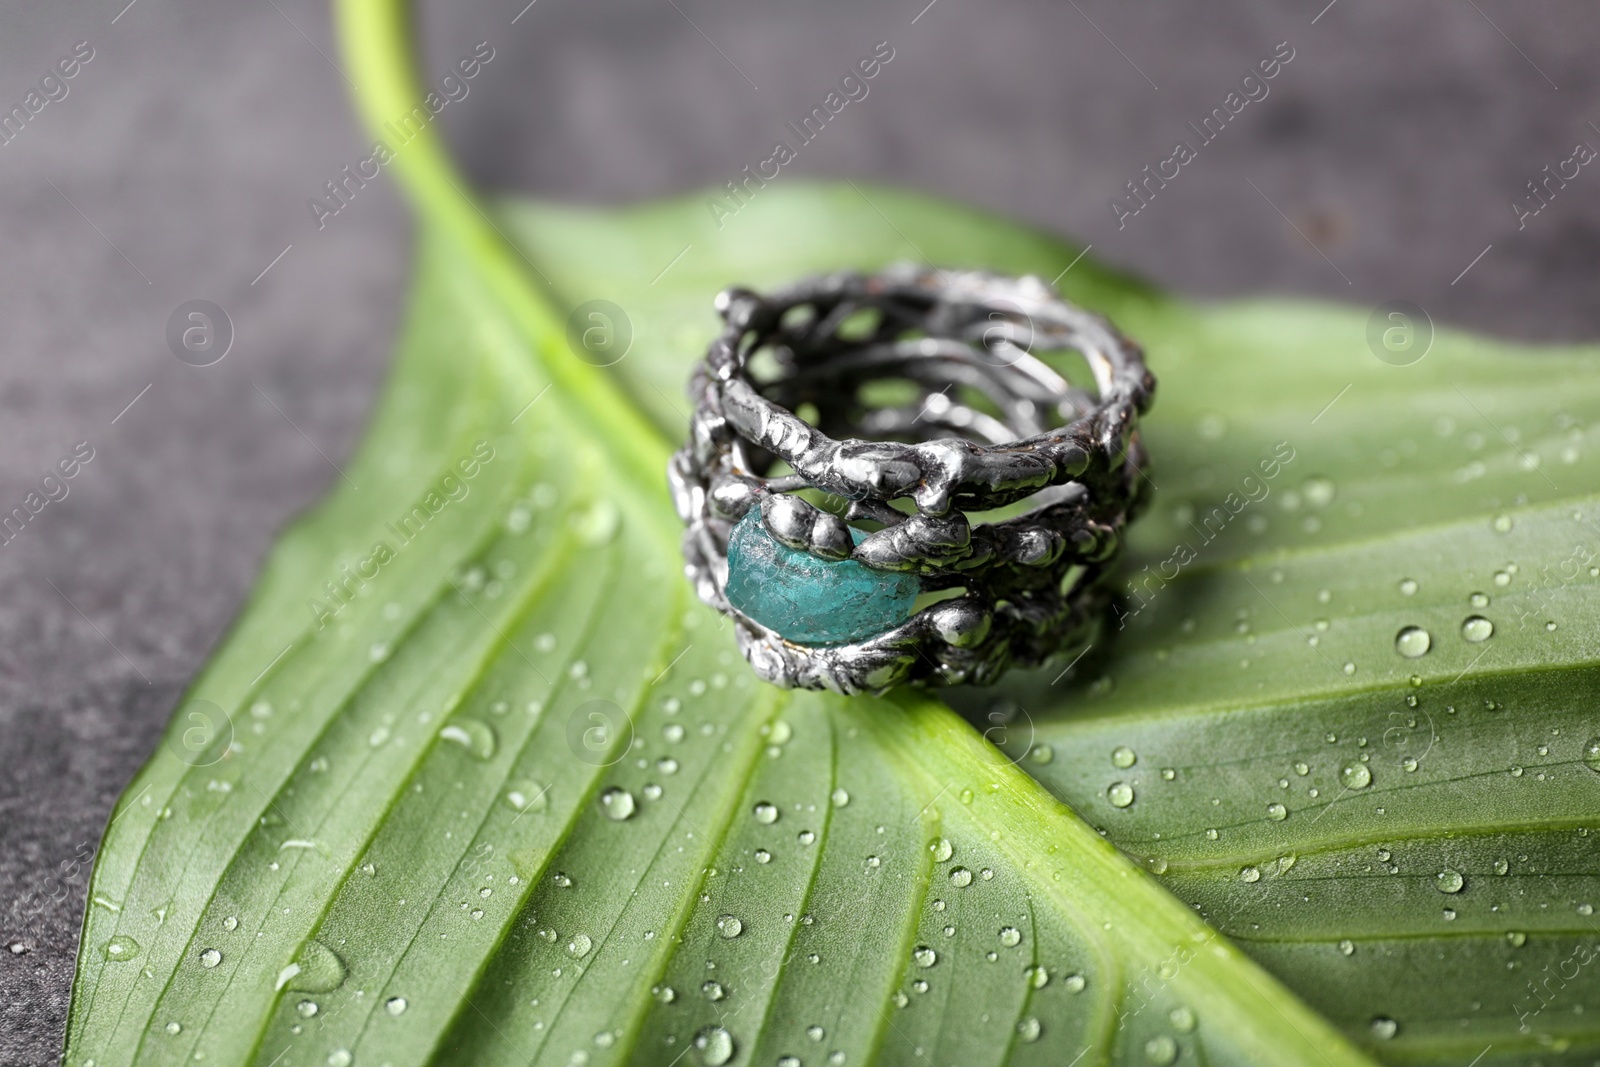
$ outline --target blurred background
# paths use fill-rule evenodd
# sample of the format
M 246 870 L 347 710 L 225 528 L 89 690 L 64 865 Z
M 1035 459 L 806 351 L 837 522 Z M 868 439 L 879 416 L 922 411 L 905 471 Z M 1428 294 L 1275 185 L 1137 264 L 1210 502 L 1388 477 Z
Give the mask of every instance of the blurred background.
M 726 0 L 462 0 L 424 10 L 421 72 L 432 80 L 483 41 L 495 55 L 440 121 L 467 174 L 482 186 L 581 202 L 622 203 L 716 186 L 762 159 L 880 41 L 895 57 L 784 173 L 900 184 L 982 205 L 1092 245 L 1092 255 L 1200 300 L 1285 293 L 1372 307 L 1397 298 L 1417 302 L 1439 324 L 1537 340 L 1593 340 L 1600 332 L 1600 176 L 1584 168 L 1533 215 L 1528 187 L 1600 139 L 1600 78 L 1591 55 L 1600 12 L 1578 0 L 1468 0 L 1143 3 L 1032 0 L 742 3 Z M 371 181 L 320 229 L 307 201 L 370 151 L 352 111 L 326 8 L 319 0 L 27 2 L 7 6 L 0 42 L 0 116 L 20 108 L 1 134 L 0 513 L 10 513 L 63 457 L 93 449 L 69 488 L 0 548 L 0 1063 L 56 1062 L 89 866 L 113 800 L 152 748 L 176 699 L 236 613 L 278 528 L 323 493 L 357 440 L 386 366 L 406 294 L 413 229 L 389 173 Z M 1252 102 L 1136 215 L 1120 217 L 1110 203 L 1159 162 L 1258 65 L 1286 45 L 1293 56 Z M 175 359 L 166 336 L 175 309 L 199 299 L 225 310 L 234 335 L 225 360 L 201 369 Z

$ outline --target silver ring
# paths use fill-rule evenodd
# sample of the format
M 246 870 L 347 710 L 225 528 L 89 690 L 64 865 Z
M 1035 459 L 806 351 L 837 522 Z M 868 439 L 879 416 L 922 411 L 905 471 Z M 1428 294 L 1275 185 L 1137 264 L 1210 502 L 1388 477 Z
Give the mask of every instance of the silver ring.
M 741 649 L 760 677 L 779 686 L 877 692 L 897 684 L 990 684 L 1012 665 L 1033 665 L 1082 645 L 1108 600 L 1102 582 L 1121 548 L 1123 531 L 1145 502 L 1147 458 L 1136 428 L 1156 385 L 1137 346 L 1098 316 L 1065 302 L 1041 279 L 897 265 L 874 275 L 841 273 L 808 279 L 766 296 L 733 287 L 714 302 L 725 322 L 688 384 L 695 408 L 688 441 L 670 462 L 669 477 L 685 533 L 686 572 L 701 598 L 735 622 Z M 1083 373 L 1065 373 L 1043 357 L 1077 356 Z

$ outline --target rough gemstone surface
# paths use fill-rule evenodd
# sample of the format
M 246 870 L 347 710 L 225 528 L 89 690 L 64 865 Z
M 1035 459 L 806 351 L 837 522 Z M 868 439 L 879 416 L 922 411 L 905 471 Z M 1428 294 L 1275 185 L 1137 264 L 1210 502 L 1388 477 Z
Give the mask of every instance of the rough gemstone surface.
M 752 508 L 735 526 L 729 538 L 726 596 L 732 607 L 789 640 L 808 645 L 844 644 L 876 635 L 907 620 L 922 585 L 916 575 L 876 570 L 854 560 L 827 561 L 779 543 L 763 526 L 759 508 Z M 866 535 L 852 528 L 851 534 L 858 544 Z

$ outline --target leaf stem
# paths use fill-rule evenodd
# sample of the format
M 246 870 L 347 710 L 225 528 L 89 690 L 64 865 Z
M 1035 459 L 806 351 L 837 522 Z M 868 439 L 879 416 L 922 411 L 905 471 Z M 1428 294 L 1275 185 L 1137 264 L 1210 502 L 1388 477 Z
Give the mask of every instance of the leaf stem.
M 507 238 L 451 160 L 423 102 L 426 96 L 413 66 L 414 45 L 408 0 L 334 0 L 337 32 L 350 75 L 356 86 L 355 101 L 371 135 L 388 147 L 393 157 L 390 165 L 409 196 L 427 235 L 440 235 L 462 247 L 463 261 L 478 266 L 483 282 L 526 336 L 535 360 L 569 402 L 567 410 L 596 429 L 596 435 L 621 469 L 632 476 L 646 493 L 659 498 L 665 494 L 663 472 L 671 446 L 602 370 L 582 361 L 568 348 L 563 300 L 542 272 Z M 416 128 L 415 110 L 428 118 L 403 144 L 388 144 L 389 126 L 410 118 L 409 128 Z

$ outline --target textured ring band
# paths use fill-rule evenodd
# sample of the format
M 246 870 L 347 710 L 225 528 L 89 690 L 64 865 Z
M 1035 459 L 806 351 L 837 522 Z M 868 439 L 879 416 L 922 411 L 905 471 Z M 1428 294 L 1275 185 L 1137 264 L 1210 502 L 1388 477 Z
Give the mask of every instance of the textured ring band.
M 688 386 L 695 405 L 688 442 L 671 460 L 669 475 L 685 533 L 686 571 L 701 598 L 736 621 L 741 650 L 761 677 L 780 686 L 859 691 L 907 683 L 991 683 L 1011 665 L 1035 665 L 1083 640 L 1106 603 L 1101 581 L 1121 547 L 1123 529 L 1143 504 L 1146 458 L 1136 426 L 1155 389 L 1139 348 L 1099 317 L 1064 302 L 1040 279 L 899 265 L 872 276 L 844 273 L 809 279 L 767 296 L 728 288 L 715 301 L 725 323 Z M 1060 352 L 1081 356 L 1083 385 L 1039 357 Z

